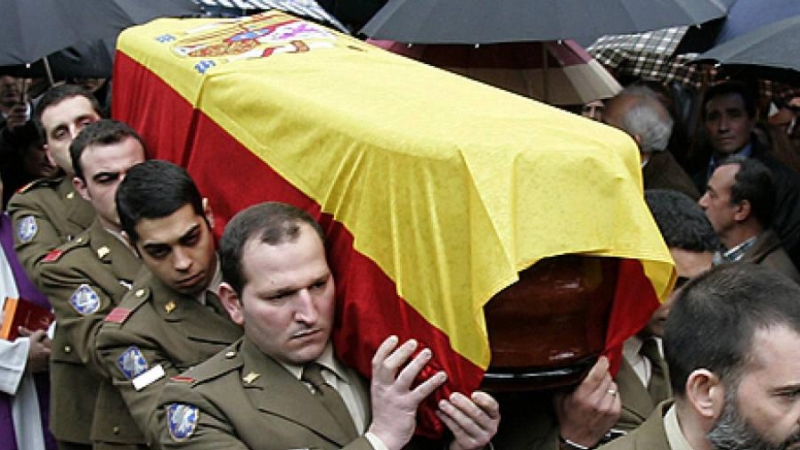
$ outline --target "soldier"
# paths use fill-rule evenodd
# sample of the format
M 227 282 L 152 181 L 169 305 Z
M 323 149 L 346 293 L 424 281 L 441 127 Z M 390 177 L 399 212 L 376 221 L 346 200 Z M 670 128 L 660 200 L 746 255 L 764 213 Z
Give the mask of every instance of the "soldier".
M 66 173 L 63 178 L 37 180 L 20 189 L 10 200 L 8 210 L 14 224 L 15 234 L 15 247 L 19 258 L 31 280 L 39 284 L 39 264 L 44 256 L 58 246 L 71 240 L 89 226 L 95 218 L 94 210 L 73 188 L 73 171 L 69 150 L 72 140 L 86 125 L 100 119 L 100 108 L 92 94 L 82 88 L 72 85 L 63 85 L 52 89 L 44 94 L 36 109 L 36 118 L 44 130 L 48 156 Z
M 55 249 L 42 259 L 40 277 L 42 289 L 52 302 L 56 313 L 57 325 L 53 343 L 51 363 L 52 396 L 51 401 L 51 427 L 62 448 L 87 448 L 92 444 L 97 448 L 135 447 L 144 440 L 130 417 L 118 391 L 113 387 L 95 354 L 95 337 L 106 314 L 121 301 L 141 267 L 141 262 L 123 240 L 114 202 L 114 196 L 119 183 L 131 167 L 144 161 L 145 151 L 141 138 L 125 124 L 110 120 L 102 120 L 87 126 L 73 142 L 70 149 L 75 175 L 75 185 L 80 196 L 91 205 L 97 217 L 90 227 L 71 241 Z
M 202 362 L 240 338 L 243 329 L 231 321 L 216 295 L 221 279 L 221 275 L 212 231 L 213 217 L 189 175 L 181 168 L 165 161 L 151 160 L 131 169 L 117 192 L 117 206 L 125 234 L 150 271 L 137 279 L 132 290 L 108 316 L 97 339 L 98 353 L 124 398 L 136 423 L 144 433 L 151 448 L 158 448 L 157 401 L 167 377 L 174 376 Z
M 400 450 L 412 439 L 418 404 L 446 381 L 446 374 L 440 371 L 415 387 L 411 384 L 431 359 L 431 349 L 420 349 L 413 339 L 401 344 L 395 335 L 386 339 L 376 352 L 372 362 L 371 393 L 361 378 L 337 359 L 330 338 L 334 317 L 334 280 L 326 260 L 323 234 L 318 224 L 302 210 L 280 203 L 268 203 L 253 206 L 235 216 L 226 229 L 221 242 L 220 257 L 224 281 L 220 287 L 220 298 L 234 321 L 244 326 L 245 337 L 214 357 L 166 383 L 161 401 L 166 416 L 160 441 L 165 448 L 234 449 L 274 450 L 308 448 L 331 450 L 340 448 Z M 499 406 L 488 394 L 477 392 L 470 397 L 457 393 L 439 403 L 439 417 L 454 434 L 449 450 L 479 450 L 489 443 L 499 424 Z
M 678 293 L 667 321 L 664 339 L 665 356 L 670 368 L 670 378 L 675 400 L 661 403 L 638 429 L 604 447 L 608 450 L 673 450 L 686 449 L 707 450 L 782 449 L 797 448 L 800 441 L 800 403 L 798 374 L 800 370 L 800 288 L 790 280 L 764 267 L 746 263 L 718 266 L 692 280 Z

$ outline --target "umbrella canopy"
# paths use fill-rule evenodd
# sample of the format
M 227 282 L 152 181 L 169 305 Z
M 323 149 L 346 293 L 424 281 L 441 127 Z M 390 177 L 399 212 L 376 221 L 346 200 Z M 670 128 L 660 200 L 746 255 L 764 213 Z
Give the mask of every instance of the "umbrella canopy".
M 157 17 L 199 14 L 203 11 L 190 0 L 71 0 L 67 2 L 60 0 L 15 0 L 3 2 L 4 11 L 0 18 L 0 42 L 4 42 L 0 50 L 0 66 L 32 63 L 60 50 L 82 42 L 90 42 L 100 39 L 115 38 L 120 31 L 130 26 L 147 22 Z
M 563 39 L 572 39 L 589 42 L 605 34 L 642 32 L 672 26 L 698 24 L 723 16 L 726 12 L 725 6 L 717 0 L 663 0 L 646 2 L 639 0 L 568 0 L 552 1 L 502 0 L 491 2 L 455 0 L 390 0 L 361 31 L 373 38 L 416 43 L 462 43 L 466 44 L 526 41 L 549 41 Z
M 800 14 L 800 3 L 796 0 L 734 0 L 730 7 L 728 14 L 719 32 L 707 48 L 701 50 L 707 50 L 712 47 L 717 46 L 769 24 Z
M 567 40 L 558 42 L 536 42 L 492 44 L 477 46 L 452 44 L 410 45 L 388 41 L 371 41 L 385 49 L 470 78 L 528 97 L 559 105 L 573 105 L 614 96 L 621 90 L 621 85 L 575 41 Z
M 696 62 L 715 61 L 721 64 L 731 74 L 740 74 L 782 81 L 796 85 L 800 84 L 800 14 L 787 19 L 764 26 L 744 35 L 740 36 L 712 49 L 698 57 Z
M 69 78 L 107 78 L 111 76 L 115 43 L 116 39 L 99 40 L 91 42 L 81 42 L 75 45 L 51 54 L 47 58 L 49 68 L 54 80 L 61 80 Z M 26 78 L 48 77 L 47 69 L 43 58 L 31 64 L 21 64 L 9 66 L 0 66 L 0 74 Z
M 666 82 L 674 81 L 698 87 L 703 83 L 703 72 L 700 67 L 689 63 L 696 54 L 684 55 L 675 55 L 676 51 L 690 27 L 670 27 L 670 28 L 635 34 L 603 36 L 586 49 L 601 64 L 611 69 L 618 78 L 629 77 L 653 81 Z

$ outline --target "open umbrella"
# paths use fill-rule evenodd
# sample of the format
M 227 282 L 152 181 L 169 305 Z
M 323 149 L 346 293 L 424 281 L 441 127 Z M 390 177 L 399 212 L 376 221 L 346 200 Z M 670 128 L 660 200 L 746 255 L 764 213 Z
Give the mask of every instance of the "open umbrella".
M 53 53 L 82 42 L 92 42 L 102 39 L 115 40 L 120 31 L 130 26 L 144 23 L 158 17 L 202 14 L 200 7 L 190 0 L 8 0 L 3 2 L 4 11 L 0 18 L 0 65 L 4 66 L 35 63 Z
M 720 63 L 729 74 L 776 80 L 800 86 L 800 14 L 787 19 L 767 25 L 728 41 L 699 56 L 696 62 L 713 61 Z
M 642 32 L 672 26 L 698 24 L 724 15 L 727 8 L 717 0 L 667 0 L 653 1 L 631 0 L 541 0 L 537 1 L 523 0 L 474 1 L 454 0 L 390 0 L 362 30 L 368 37 L 415 43 L 463 43 L 467 44 L 527 41 L 550 41 L 562 39 L 572 39 L 589 42 L 605 34 Z
M 690 27 L 674 27 L 642 33 L 621 35 L 609 35 L 601 37 L 586 49 L 601 64 L 609 68 L 620 80 L 627 77 L 662 82 L 677 82 L 698 88 L 703 84 L 704 72 L 700 66 L 688 63 L 698 54 L 675 54 Z
M 116 38 L 89 42 L 82 42 L 54 53 L 31 64 L 21 64 L 9 66 L 0 66 L 0 74 L 23 78 L 39 78 L 48 76 L 48 68 L 55 81 L 70 78 L 108 78 L 112 74 L 114 49 Z M 47 60 L 47 67 L 44 65 Z
M 601 37 L 587 47 L 588 51 L 604 65 L 614 68 L 622 66 L 622 70 L 636 76 L 647 77 L 649 71 L 655 72 L 650 79 L 662 79 L 669 76 L 673 66 L 685 64 L 687 57 L 693 59 L 696 55 L 762 26 L 796 15 L 800 14 L 800 2 L 793 0 L 720 0 L 729 8 L 726 16 L 698 26 L 672 27 L 643 33 L 607 35 Z
M 705 51 L 713 47 L 717 46 L 769 24 L 800 14 L 800 3 L 796 0 L 734 0 L 730 7 L 726 18 L 718 32 L 705 48 L 699 48 L 698 51 Z
M 575 41 L 567 40 L 555 42 L 533 42 L 492 44 L 476 46 L 452 44 L 410 45 L 388 41 L 370 41 L 382 48 L 470 78 L 532 98 L 558 105 L 573 105 L 614 96 L 621 90 L 621 85 Z

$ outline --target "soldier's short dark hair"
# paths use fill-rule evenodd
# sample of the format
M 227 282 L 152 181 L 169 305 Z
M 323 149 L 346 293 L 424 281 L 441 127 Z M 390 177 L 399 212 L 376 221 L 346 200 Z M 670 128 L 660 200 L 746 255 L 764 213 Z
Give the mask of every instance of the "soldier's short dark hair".
M 678 294 L 671 309 L 664 336 L 665 357 L 669 367 L 671 385 L 676 397 L 684 397 L 687 380 L 693 371 L 705 368 L 717 375 L 725 385 L 735 387 L 754 353 L 753 342 L 756 331 L 769 328 L 785 326 L 800 334 L 800 287 L 783 275 L 765 267 L 749 263 L 738 263 L 718 266 L 688 282 Z
M 205 218 L 201 195 L 193 180 L 184 169 L 170 162 L 161 160 L 148 160 L 129 169 L 124 179 L 119 185 L 116 195 L 116 205 L 122 229 L 129 237 L 132 243 L 136 243 L 139 238 L 135 228 L 138 222 L 145 219 L 158 219 L 167 217 L 189 203 L 196 214 Z
M 102 119 L 86 126 L 71 143 L 69 149 L 73 167 L 74 175 L 80 179 L 85 180 L 82 166 L 81 157 L 87 147 L 99 145 L 102 146 L 116 144 L 128 138 L 133 138 L 139 142 L 143 149 L 146 149 L 144 142 L 135 130 L 125 123 L 110 119 Z
M 324 244 L 325 236 L 321 226 L 306 211 L 285 203 L 273 202 L 268 202 L 254 205 L 236 214 L 227 225 L 220 242 L 220 260 L 223 279 L 228 283 L 237 294 L 241 296 L 243 288 L 247 281 L 244 275 L 242 262 L 245 244 L 252 239 L 257 239 L 264 244 L 275 245 L 285 242 L 294 242 L 300 235 L 300 226 L 305 223 L 314 230 Z
M 87 99 L 90 103 L 93 109 L 98 115 L 102 117 L 102 110 L 98 101 L 91 92 L 81 86 L 70 84 L 64 84 L 52 88 L 46 91 L 42 96 L 37 104 L 34 112 L 36 121 L 40 123 L 43 112 L 50 107 L 58 104 L 67 99 L 79 96 Z

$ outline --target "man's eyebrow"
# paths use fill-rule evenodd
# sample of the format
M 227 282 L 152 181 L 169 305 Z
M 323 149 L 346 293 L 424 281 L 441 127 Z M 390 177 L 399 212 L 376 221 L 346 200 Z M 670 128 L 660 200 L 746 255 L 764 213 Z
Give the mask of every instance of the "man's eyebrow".
M 196 223 L 192 226 L 184 233 L 179 237 L 179 241 L 186 238 L 197 231 L 199 229 L 200 225 L 199 223 Z
M 265 292 L 265 296 L 268 298 L 283 296 L 293 294 L 299 290 L 299 289 L 292 287 L 288 287 L 284 288 L 280 288 L 273 291 L 269 291 Z
M 301 289 L 310 287 L 320 283 L 326 282 L 330 279 L 331 275 L 330 273 L 326 273 L 316 278 L 309 282 L 307 286 L 298 287 L 292 286 L 287 287 L 283 287 L 273 290 L 265 291 L 263 295 L 267 297 L 275 297 L 285 295 L 293 294 Z

